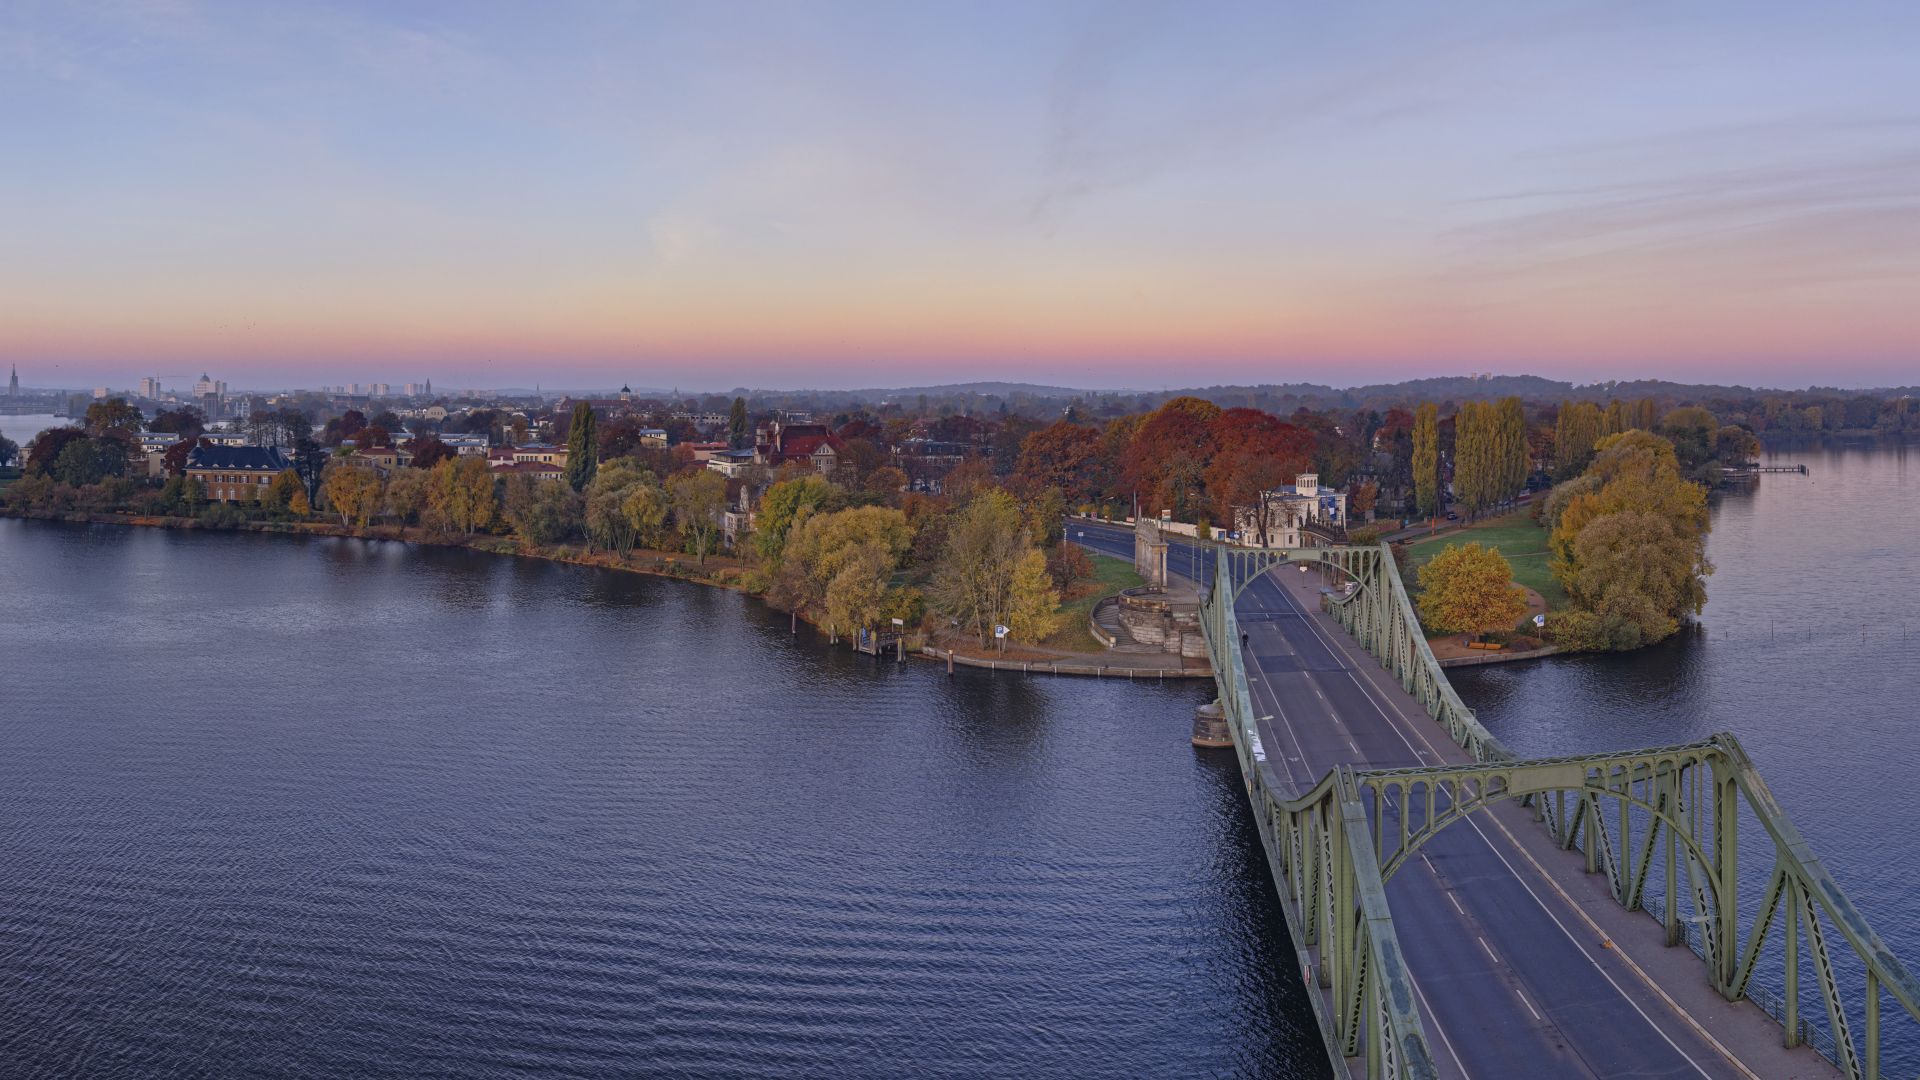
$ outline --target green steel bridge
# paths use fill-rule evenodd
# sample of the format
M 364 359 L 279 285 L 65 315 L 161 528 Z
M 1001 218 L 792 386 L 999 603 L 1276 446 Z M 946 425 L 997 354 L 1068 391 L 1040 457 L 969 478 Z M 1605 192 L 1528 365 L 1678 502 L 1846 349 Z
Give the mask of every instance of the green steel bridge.
M 1408 969 L 1406 927 L 1428 937 L 1454 933 L 1434 920 L 1437 894 L 1390 902 L 1390 884 L 1461 823 L 1506 816 L 1515 851 L 1541 871 L 1612 899 L 1603 915 L 1639 926 L 1656 942 L 1633 968 L 1646 986 L 1631 990 L 1606 977 L 1657 1034 L 1663 1028 L 1634 997 L 1662 998 L 1689 1034 L 1667 1040 L 1639 1074 L 1882 1078 L 1883 1009 L 1920 1021 L 1920 988 L 1810 849 L 1734 736 L 1723 732 L 1700 742 L 1552 758 L 1520 759 L 1483 727 L 1450 686 L 1421 632 L 1389 547 L 1235 548 L 1160 533 L 1155 522 L 1141 521 L 1131 539 L 1136 561 L 1149 576 L 1168 572 L 1167 547 L 1187 548 L 1173 564 L 1205 580 L 1203 619 L 1219 693 L 1268 860 L 1333 1066 L 1356 1076 L 1410 1078 L 1468 1074 L 1473 1053 L 1454 1045 Z M 1285 673 L 1315 668 L 1313 656 L 1280 640 L 1264 652 L 1252 633 L 1265 621 L 1325 619 L 1283 595 L 1278 568 L 1314 567 L 1323 609 L 1380 668 L 1352 680 L 1370 699 L 1366 677 L 1399 684 L 1411 720 L 1431 726 L 1445 759 L 1384 766 L 1323 680 L 1282 684 Z M 1338 719 L 1352 753 L 1316 778 L 1301 740 Z M 1627 1067 L 1599 1064 L 1590 1052 L 1581 1071 L 1605 1076 Z M 1497 1000 L 1515 1002 L 1545 1021 L 1524 991 Z M 1308 689 L 1323 700 L 1324 714 L 1300 708 Z M 1651 1040 L 1636 1020 L 1619 1037 Z M 1245 603 L 1256 585 L 1272 602 Z M 1544 1060 L 1533 1075 L 1564 1074 Z M 1615 948 L 1592 919 L 1601 950 Z M 1685 1064 L 1669 1074 L 1660 1054 Z M 1903 1023 L 1909 1049 L 1920 1030 Z

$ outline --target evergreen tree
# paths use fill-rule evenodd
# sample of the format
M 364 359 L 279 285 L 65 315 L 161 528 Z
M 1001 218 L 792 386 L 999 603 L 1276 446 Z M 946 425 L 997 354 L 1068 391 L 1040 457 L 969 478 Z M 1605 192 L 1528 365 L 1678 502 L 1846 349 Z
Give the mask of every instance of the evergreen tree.
M 592 481 L 597 471 L 597 421 L 590 405 L 584 401 L 575 405 L 571 418 L 568 443 L 567 479 L 574 491 L 581 491 Z
M 729 444 L 734 449 L 742 449 L 750 445 L 751 439 L 748 410 L 744 397 L 737 396 L 732 402 L 729 419 Z

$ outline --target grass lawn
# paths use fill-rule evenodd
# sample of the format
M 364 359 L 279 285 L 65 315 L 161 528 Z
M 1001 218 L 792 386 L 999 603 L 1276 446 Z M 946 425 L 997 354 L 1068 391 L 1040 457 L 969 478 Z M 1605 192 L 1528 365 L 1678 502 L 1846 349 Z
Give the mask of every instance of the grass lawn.
M 1477 542 L 1497 549 L 1506 557 L 1516 582 L 1541 594 L 1552 611 L 1567 607 L 1568 598 L 1549 570 L 1547 532 L 1532 521 L 1528 511 L 1522 511 L 1479 522 L 1457 533 L 1415 543 L 1409 547 L 1409 569 L 1413 572 L 1449 545 Z M 1418 591 L 1417 577 L 1409 575 L 1408 586 Z
M 1125 589 L 1142 585 L 1146 583 L 1135 571 L 1131 561 L 1108 556 L 1090 553 L 1095 569 L 1095 577 L 1075 584 L 1056 611 L 1061 620 L 1060 628 L 1040 643 L 1043 647 L 1067 651 L 1096 653 L 1104 651 L 1104 646 L 1089 633 L 1088 623 L 1093 606 L 1101 599 Z

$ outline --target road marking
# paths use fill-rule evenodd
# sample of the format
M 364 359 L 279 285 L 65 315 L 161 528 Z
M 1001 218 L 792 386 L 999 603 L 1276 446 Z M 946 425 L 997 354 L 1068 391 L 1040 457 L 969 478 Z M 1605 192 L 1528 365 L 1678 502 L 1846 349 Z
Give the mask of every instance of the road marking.
M 1537 1022 L 1545 1022 L 1543 1017 L 1522 992 L 1516 989 L 1515 994 L 1522 1002 L 1533 1016 Z
M 1477 936 L 1477 939 L 1489 957 L 1496 965 L 1501 962 L 1490 946 L 1483 937 Z
M 1449 900 L 1455 908 L 1458 913 L 1464 917 L 1466 913 L 1459 903 L 1453 892 L 1449 890 L 1445 892 Z
M 1418 981 L 1413 976 L 1409 970 L 1407 976 L 1428 1015 L 1433 1019 L 1433 1028 L 1438 1034 L 1449 1055 L 1454 1061 L 1459 1074 L 1464 1078 L 1469 1076 L 1462 1060 L 1447 1035 L 1444 1026 L 1439 1023 L 1438 1014 L 1433 1009 Z
M 1498 849 L 1470 813 L 1464 819 L 1494 854 L 1582 955 L 1671 1048 L 1703 1076 L 1711 1075 L 1678 1045 L 1668 1033 L 1612 977 L 1587 950 Z M 1751 1080 L 1761 1080 L 1670 996 L 1616 945 L 1612 952 L 1623 960 L 1633 972 L 1669 1006 L 1677 1017 Z M 1490 816 L 1489 820 L 1504 834 L 1520 855 L 1533 865 L 1550 887 L 1600 936 L 1608 937 L 1597 924 L 1520 844 L 1502 822 Z M 1426 764 L 1425 756 L 1407 738 L 1399 722 L 1412 719 L 1384 707 L 1373 692 L 1352 668 L 1346 668 L 1348 674 L 1405 745 Z M 1423 730 L 1409 722 L 1416 736 L 1445 761 Z M 1304 620 L 1324 644 L 1332 644 L 1313 618 L 1309 617 Z M 1281 592 L 1290 603 L 1299 606 L 1282 585 Z

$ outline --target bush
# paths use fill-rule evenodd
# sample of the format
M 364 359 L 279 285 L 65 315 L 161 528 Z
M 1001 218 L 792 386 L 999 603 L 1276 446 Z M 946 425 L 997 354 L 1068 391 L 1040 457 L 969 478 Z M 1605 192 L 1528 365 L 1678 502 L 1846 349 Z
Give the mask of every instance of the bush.
M 1096 572 L 1092 559 L 1085 550 L 1076 544 L 1060 542 L 1047 554 L 1047 569 L 1057 588 L 1065 591 L 1075 582 L 1092 578 Z
M 217 502 L 209 504 L 199 515 L 198 520 L 203 527 L 214 528 L 240 528 L 248 522 L 248 514 L 238 505 L 233 503 Z

